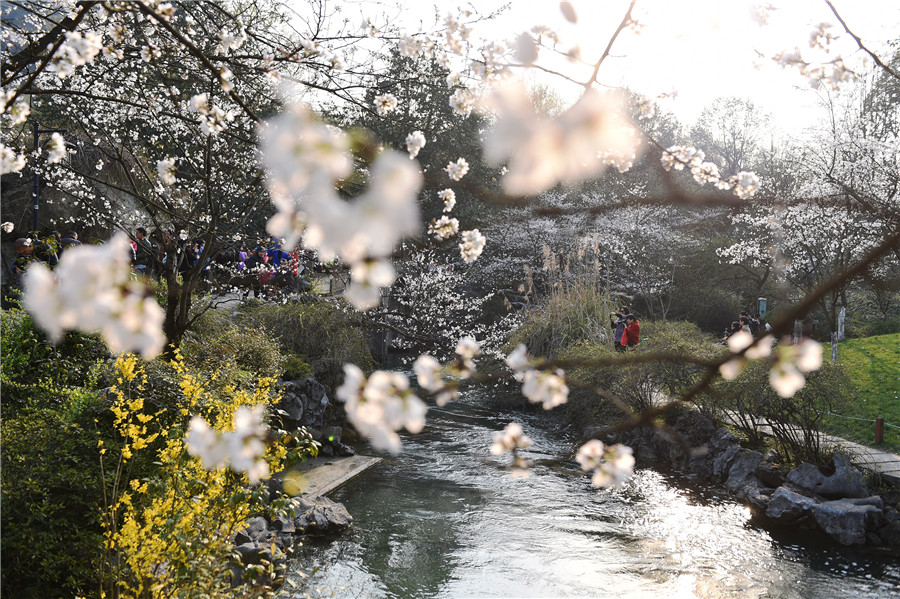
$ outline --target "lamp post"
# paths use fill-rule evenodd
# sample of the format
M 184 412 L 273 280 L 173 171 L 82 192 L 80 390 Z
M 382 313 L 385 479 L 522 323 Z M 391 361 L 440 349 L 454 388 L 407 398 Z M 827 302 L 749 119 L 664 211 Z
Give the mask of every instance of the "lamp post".
M 37 170 L 33 168 L 33 231 L 39 231 L 39 200 L 40 176 Z M 40 129 L 37 120 L 33 124 L 33 146 L 36 157 L 39 149 L 39 138 L 40 134 L 57 132 L 61 133 L 65 133 L 66 129 Z

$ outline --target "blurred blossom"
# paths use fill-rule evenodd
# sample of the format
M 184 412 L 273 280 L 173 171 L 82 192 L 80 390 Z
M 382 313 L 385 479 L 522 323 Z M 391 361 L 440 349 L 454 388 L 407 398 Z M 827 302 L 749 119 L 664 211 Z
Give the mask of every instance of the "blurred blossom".
M 812 339 L 804 339 L 795 345 L 785 344 L 779 345 L 776 352 L 776 361 L 770 370 L 770 384 L 781 397 L 790 398 L 805 385 L 806 379 L 804 373 L 809 373 L 821 367 L 822 363 L 822 345 Z
M 545 411 L 567 402 L 569 390 L 565 382 L 564 372 L 559 368 L 552 371 L 540 371 L 531 369 L 525 371 L 522 389 L 523 395 L 533 403 L 542 403 Z
M 600 440 L 592 439 L 579 448 L 576 458 L 584 471 L 593 471 L 592 484 L 597 487 L 611 487 L 618 486 L 632 475 L 635 462 L 631 447 L 619 444 L 611 446 L 605 446 Z
M 393 94 L 387 93 L 376 97 L 374 103 L 377 114 L 381 116 L 384 116 L 393 111 L 398 107 L 398 100 Z
M 252 408 L 245 406 L 238 407 L 233 414 L 233 431 L 219 432 L 212 429 L 202 417 L 194 416 L 191 420 L 185 438 L 186 447 L 189 454 L 200 459 L 204 467 L 209 470 L 220 468 L 230 465 L 233 470 L 245 473 L 252 484 L 269 477 L 269 469 L 265 459 L 267 427 L 264 423 L 264 406 L 258 405 Z
M 14 225 L 12 222 L 6 221 L 8 222 L 3 222 L 1 226 L 0 224 L 0 229 L 7 233 L 11 233 L 14 229 Z
M 397 372 L 376 371 L 367 379 L 362 371 L 353 364 L 344 364 L 345 381 L 336 391 L 336 397 L 344 403 L 348 419 L 361 434 L 369 438 L 375 448 L 389 451 L 395 455 L 401 451 L 400 439 L 395 431 L 405 428 L 412 433 L 417 433 L 424 429 L 427 406 L 414 394 L 409 390 L 409 382 L 406 376 Z
M 156 168 L 161 181 L 168 185 L 173 185 L 176 181 L 176 169 L 175 164 L 176 160 L 173 158 L 169 158 L 157 161 Z
M 469 165 L 465 158 L 460 157 L 456 162 L 450 162 L 444 170 L 447 172 L 451 180 L 458 181 L 460 180 L 468 173 Z
M 48 151 L 48 162 L 52 164 L 60 163 L 67 153 L 65 140 L 61 134 L 57 132 L 53 132 L 47 147 Z
M 407 136 L 405 141 L 407 150 L 411 159 L 415 158 L 426 143 L 426 139 L 424 135 L 421 131 L 414 131 Z
M 517 454 L 520 449 L 526 449 L 532 446 L 533 442 L 528 436 L 524 435 L 521 425 L 514 422 L 508 424 L 503 431 L 498 432 L 494 434 L 494 442 L 489 451 L 494 455 L 501 455 L 507 452 L 512 452 L 514 456 L 513 467 L 513 477 L 527 477 L 529 473 L 528 469 L 531 467 L 531 461 Z
M 148 360 L 161 353 L 166 340 L 162 330 L 165 315 L 144 283 L 131 278 L 131 247 L 126 235 L 118 234 L 103 246 L 82 245 L 69 249 L 63 254 L 53 274 L 40 262 L 30 264 L 24 278 L 25 288 L 24 305 L 51 340 L 55 343 L 61 340 L 66 329 L 77 329 L 87 332 L 99 331 L 113 352 L 138 351 Z
M 70 31 L 65 34 L 66 40 L 59 48 L 46 68 L 47 72 L 55 73 L 61 80 L 73 74 L 76 67 L 81 66 L 93 61 L 102 48 L 102 37 L 94 32 L 87 32 L 83 35 L 76 31 Z
M 496 87 L 482 102 L 482 108 L 496 116 L 496 124 L 485 140 L 485 157 L 491 164 L 508 164 L 508 172 L 503 178 L 503 187 L 508 194 L 518 195 L 537 194 L 560 182 L 575 183 L 597 175 L 607 166 L 612 165 L 623 171 L 629 169 L 636 156 L 638 141 L 636 129 L 625 114 L 621 101 L 617 96 L 590 89 L 583 94 L 576 104 L 557 117 L 551 119 L 538 115 L 522 81 L 515 80 Z
M 538 59 L 538 46 L 533 37 L 529 33 L 523 32 L 516 38 L 514 47 L 515 59 L 519 62 L 525 65 L 531 65 Z
M 8 147 L 4 144 L 0 143 L 0 174 L 6 174 L 15 172 L 19 172 L 24 168 L 26 161 L 24 154 L 17 154 L 13 149 Z
M 242 28 L 235 32 L 232 32 L 226 29 L 222 29 L 219 34 L 219 42 L 215 52 L 223 54 L 230 50 L 237 49 L 246 42 L 247 38 L 245 31 Z
M 506 363 L 513 371 L 517 379 L 521 381 L 523 377 L 523 371 L 527 369 L 531 363 L 531 361 L 527 354 L 527 349 L 525 344 L 519 344 L 514 351 L 509 354 L 506 359 Z
M 486 244 L 486 239 L 477 228 L 470 231 L 464 231 L 461 235 L 462 242 L 459 246 L 463 260 L 468 264 L 475 262 L 481 254 Z

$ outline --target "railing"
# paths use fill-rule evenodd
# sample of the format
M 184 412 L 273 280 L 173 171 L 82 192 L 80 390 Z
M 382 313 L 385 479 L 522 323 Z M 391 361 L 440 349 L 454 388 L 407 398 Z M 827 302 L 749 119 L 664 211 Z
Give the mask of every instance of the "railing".
M 869 422 L 875 424 L 875 438 L 874 443 L 877 445 L 883 443 L 883 435 L 885 426 L 900 430 L 900 426 L 885 422 L 883 418 L 877 417 L 874 419 L 868 419 L 846 416 L 839 414 L 828 412 L 829 415 L 846 419 L 864 422 Z

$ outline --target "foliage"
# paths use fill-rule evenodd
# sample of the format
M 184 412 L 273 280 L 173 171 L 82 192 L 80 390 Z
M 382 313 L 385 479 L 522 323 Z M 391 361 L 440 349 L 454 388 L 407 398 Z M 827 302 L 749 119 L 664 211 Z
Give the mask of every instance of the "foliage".
M 876 417 L 883 417 L 888 424 L 900 427 L 900 379 L 897 374 L 897 365 L 900 361 L 900 333 L 848 340 L 839 345 L 838 362 L 847 373 L 851 386 L 849 398 L 837 413 L 846 418 L 830 416 L 825 420 L 825 430 L 832 434 L 865 444 L 873 444 L 875 427 L 873 422 Z M 884 435 L 886 447 L 896 452 L 900 447 L 900 431 L 890 426 L 885 426 Z M 850 420 L 856 418 L 865 420 Z
M 374 365 L 364 337 L 357 325 L 352 314 L 327 301 L 317 301 L 308 303 L 293 302 L 282 305 L 258 304 L 249 304 L 239 323 L 249 322 L 264 326 L 281 344 L 284 350 L 298 355 L 309 361 L 313 376 L 332 392 L 343 378 L 343 363 L 354 363 L 365 369 L 371 369 Z
M 238 326 L 226 311 L 209 310 L 197 323 L 194 330 L 190 331 L 184 339 L 183 354 L 186 361 L 203 370 L 216 371 L 229 364 L 255 376 L 276 378 L 282 375 L 286 358 L 278 341 L 271 331 L 266 326 L 250 321 Z
M 98 586 L 97 575 L 100 570 L 102 538 L 99 507 L 102 503 L 102 488 L 94 420 L 107 408 L 96 396 L 85 391 L 60 397 L 58 403 L 29 406 L 16 411 L 14 416 L 8 414 L 5 400 L 0 443 L 2 462 L 2 585 L 6 592 L 13 591 L 16 597 L 47 597 L 51 591 L 56 596 L 78 596 L 93 593 Z M 8 386 L 4 382 L 4 401 Z
M 103 378 L 108 351 L 100 338 L 73 332 L 67 334 L 63 342 L 55 346 L 51 345 L 41 331 L 36 328 L 30 315 L 17 309 L 5 310 L 0 318 L 0 379 L 3 389 L 3 416 L 9 416 L 13 411 L 28 405 L 40 408 L 66 403 L 66 389 L 83 386 L 89 381 L 96 381 Z
M 819 369 L 807 375 L 806 385 L 791 398 L 783 398 L 774 391 L 768 381 L 769 376 L 767 364 L 754 361 L 746 365 L 738 377 L 722 384 L 715 389 L 721 394 L 715 406 L 723 419 L 730 422 L 753 443 L 759 445 L 763 443 L 763 426 L 772 434 L 779 452 L 793 462 L 804 461 L 824 466 L 830 461 L 830 448 L 822 433 L 824 421 L 828 413 L 841 410 L 848 398 L 848 381 L 846 371 L 839 365 L 825 364 Z
M 142 395 L 146 381 L 137 359 L 125 356 L 118 359 L 119 383 L 112 389 L 114 426 L 118 434 L 116 441 L 100 445 L 101 465 L 111 493 L 104 509 L 105 547 L 110 553 L 110 573 L 116 584 L 110 590 L 112 595 L 164 597 L 189 596 L 230 596 L 232 591 L 233 534 L 243 526 L 249 516 L 266 508 L 267 487 L 248 487 L 246 477 L 224 469 L 206 470 L 198 459 L 188 456 L 184 441 L 187 415 L 202 415 L 218 432 L 230 429 L 234 412 L 240 406 L 269 405 L 277 400 L 272 379 L 261 378 L 251 392 L 227 385 L 222 392 L 200 385 L 196 372 L 177 356 L 174 365 L 182 392 L 176 420 L 168 426 L 162 412 L 147 411 Z M 289 450 L 285 443 L 291 438 L 276 430 L 265 456 L 271 472 L 278 472 L 312 449 L 306 440 Z M 236 592 L 251 592 L 255 596 L 268 596 L 277 573 L 270 562 L 254 572 L 256 577 Z M 142 472 L 132 469 L 146 453 L 158 467 Z M 271 504 L 274 509 L 287 504 L 282 502 Z

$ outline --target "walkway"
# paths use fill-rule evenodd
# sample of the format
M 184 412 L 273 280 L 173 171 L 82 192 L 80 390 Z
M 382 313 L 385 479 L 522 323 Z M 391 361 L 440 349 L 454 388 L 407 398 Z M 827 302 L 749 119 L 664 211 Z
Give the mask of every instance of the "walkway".
M 381 458 L 357 455 L 344 457 L 326 457 L 309 459 L 298 468 L 303 478 L 303 490 L 302 495 L 312 497 L 325 495 L 372 466 L 381 461 Z

